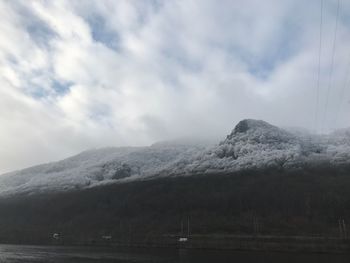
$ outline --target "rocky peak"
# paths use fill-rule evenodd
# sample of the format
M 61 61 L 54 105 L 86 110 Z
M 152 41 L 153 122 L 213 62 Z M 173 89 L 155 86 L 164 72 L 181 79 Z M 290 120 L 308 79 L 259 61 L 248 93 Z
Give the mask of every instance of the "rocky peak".
M 285 130 L 270 124 L 264 121 L 260 120 L 248 119 L 244 119 L 237 124 L 233 130 L 222 143 L 226 143 L 235 144 L 239 142 L 246 141 L 257 143 L 267 144 L 286 143 L 290 143 L 295 140 L 296 137 L 291 133 Z
M 249 119 L 245 119 L 241 121 L 235 126 L 235 127 L 232 133 L 236 134 L 239 133 L 244 133 L 248 131 L 250 129 L 269 129 L 273 128 L 273 129 L 278 128 L 264 121 L 260 120 Z

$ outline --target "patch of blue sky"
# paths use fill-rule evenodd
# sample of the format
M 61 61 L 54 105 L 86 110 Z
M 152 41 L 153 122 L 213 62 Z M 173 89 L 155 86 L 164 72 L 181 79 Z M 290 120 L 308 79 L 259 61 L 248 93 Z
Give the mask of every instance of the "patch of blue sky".
M 287 61 L 295 55 L 298 51 L 298 47 L 300 39 L 298 33 L 298 26 L 294 24 L 287 24 L 283 27 L 283 31 L 279 32 L 279 34 L 276 39 L 271 41 L 270 48 L 266 50 L 261 54 L 257 56 L 250 53 L 246 50 L 241 52 L 243 60 L 247 65 L 247 70 L 253 75 L 257 78 L 264 80 L 268 78 L 271 73 L 281 64 Z
M 60 95 L 58 96 L 64 95 L 69 92 L 70 88 L 71 87 L 73 83 L 69 82 L 67 82 L 59 81 L 55 79 L 52 81 L 51 88 L 54 90 L 55 94 Z
M 56 33 L 51 30 L 44 22 L 38 20 L 36 21 L 32 21 L 26 25 L 27 32 L 28 32 L 32 40 L 40 47 L 45 48 L 49 48 L 49 46 L 50 40 L 56 36 Z
M 115 50 L 119 48 L 120 42 L 120 38 L 118 33 L 107 26 L 106 21 L 102 16 L 97 14 L 94 14 L 87 17 L 86 20 L 90 27 L 93 40 L 97 42 L 99 42 L 111 49 Z
M 67 82 L 62 82 L 54 79 L 53 81 L 52 79 L 50 86 L 48 87 L 39 86 L 39 85 L 29 82 L 27 87 L 26 90 L 28 95 L 35 99 L 44 99 L 48 97 L 55 96 L 63 96 L 68 93 L 72 84 L 73 83 Z
M 38 100 L 48 97 L 48 91 L 40 87 L 34 87 L 28 91 L 27 94 L 33 98 Z
M 40 47 L 45 48 L 49 48 L 49 43 L 51 39 L 57 35 L 47 24 L 47 23 L 34 14 L 27 6 L 23 4 L 20 4 L 15 6 L 21 17 L 23 25 L 28 33 L 28 34 L 33 41 Z
M 153 14 L 154 15 L 160 12 L 164 6 L 165 2 L 166 1 L 158 0 L 149 0 L 147 1 L 140 1 L 140 5 L 138 6 L 139 10 L 138 11 L 138 15 L 137 19 L 139 24 L 142 25 L 146 25 L 149 21 Z

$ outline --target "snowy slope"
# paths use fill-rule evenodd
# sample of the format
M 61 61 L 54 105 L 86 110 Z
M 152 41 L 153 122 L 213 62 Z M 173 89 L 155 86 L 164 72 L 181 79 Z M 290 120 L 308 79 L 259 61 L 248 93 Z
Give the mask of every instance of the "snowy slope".
M 208 147 L 201 144 L 177 143 L 158 143 L 148 147 L 135 147 L 109 148 L 87 151 L 67 159 L 57 162 L 45 164 L 6 174 L 0 176 L 0 195 L 5 195 L 19 193 L 38 193 L 48 191 L 58 191 L 84 188 L 109 183 L 143 179 L 152 177 L 199 174 L 234 171 L 251 168 L 257 169 L 271 167 L 282 169 L 302 168 L 305 164 L 316 165 L 323 162 L 327 162 L 336 165 L 348 164 L 350 159 L 350 130 L 341 130 L 327 136 L 312 135 L 305 133 L 285 130 L 272 125 L 266 122 L 257 120 L 243 120 L 237 124 L 233 131 L 221 142 L 215 146 Z
M 0 176 L 0 194 L 25 193 L 33 193 L 44 192 L 48 190 L 55 191 L 74 189 L 79 189 L 85 187 L 90 187 L 98 184 L 146 177 L 157 173 L 180 158 L 186 158 L 186 156 L 192 156 L 193 152 L 197 152 L 203 150 L 205 146 L 195 145 L 167 144 L 162 143 L 153 145 L 149 147 L 135 147 L 109 148 L 87 151 L 67 159 L 57 162 L 45 164 L 6 174 Z

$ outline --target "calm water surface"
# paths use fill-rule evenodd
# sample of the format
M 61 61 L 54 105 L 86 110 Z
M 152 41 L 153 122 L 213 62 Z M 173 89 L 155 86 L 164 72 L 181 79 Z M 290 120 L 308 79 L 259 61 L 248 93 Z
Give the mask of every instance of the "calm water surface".
M 293 262 L 304 263 L 329 263 L 346 263 L 350 262 L 350 255 L 338 254 L 303 254 L 287 253 L 265 252 L 248 252 L 226 251 L 202 250 L 168 249 L 143 249 L 99 248 L 77 247 L 58 247 L 36 246 L 0 245 L 0 263 L 20 263 L 55 262 L 64 263 L 97 262 L 101 263 L 120 262 L 130 263 L 131 262 L 145 262 L 166 263 L 183 262 L 206 263 L 213 262 L 218 263 L 233 262 L 237 263 L 241 262 L 256 263 L 280 263 L 285 262 L 289 263 Z

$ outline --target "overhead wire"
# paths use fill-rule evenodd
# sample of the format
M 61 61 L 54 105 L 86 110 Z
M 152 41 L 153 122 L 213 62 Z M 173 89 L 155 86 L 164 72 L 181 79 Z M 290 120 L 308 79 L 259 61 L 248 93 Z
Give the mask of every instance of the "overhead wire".
M 333 71 L 334 67 L 334 60 L 335 56 L 336 42 L 338 26 L 339 15 L 340 5 L 340 0 L 338 0 L 337 3 L 336 21 L 334 35 L 332 52 L 331 61 L 331 65 L 329 77 L 327 92 L 326 97 L 326 101 L 323 119 L 322 126 L 324 130 L 324 128 L 325 124 L 328 110 L 330 93 L 331 88 L 332 84 Z
M 318 118 L 319 118 L 318 114 L 319 110 L 320 92 L 320 80 L 321 66 L 321 62 L 322 42 L 322 34 L 323 14 L 323 0 L 320 0 L 320 20 L 319 37 L 319 41 L 318 60 L 318 70 L 317 74 L 316 93 L 317 91 L 316 100 L 315 118 L 314 125 L 314 129 L 317 133 L 318 127 Z

